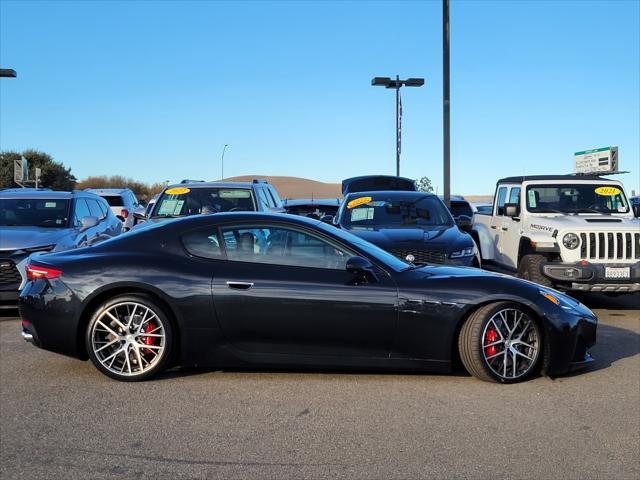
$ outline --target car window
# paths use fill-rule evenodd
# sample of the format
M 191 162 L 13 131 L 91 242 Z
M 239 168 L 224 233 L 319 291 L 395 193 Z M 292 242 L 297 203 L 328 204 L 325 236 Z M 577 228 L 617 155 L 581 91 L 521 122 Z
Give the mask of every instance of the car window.
M 204 213 L 212 213 L 232 211 L 255 211 L 251 190 L 246 188 L 194 187 L 170 187 L 164 191 L 158 200 L 157 204 L 153 211 L 153 217 L 170 217 L 185 216 Z
M 227 227 L 222 230 L 228 260 L 236 261 L 331 269 L 344 270 L 348 258 L 353 255 L 319 237 L 298 230 L 281 227 Z
M 32 226 L 44 228 L 66 228 L 69 224 L 68 220 L 70 207 L 70 201 L 67 199 L 45 198 L 32 199 L 26 198 L 4 198 L 0 200 L 0 227 L 19 227 Z
M 468 202 L 464 201 L 450 201 L 450 211 L 454 217 L 459 217 L 460 215 L 464 215 L 469 217 L 473 217 L 473 211 L 471 206 Z
M 268 210 L 269 209 L 273 207 L 270 203 L 266 193 L 264 189 L 262 188 L 257 188 L 256 190 L 258 194 L 258 198 L 262 209 Z
M 98 203 L 96 200 L 92 199 L 86 199 L 89 209 L 91 215 L 101 220 L 104 218 L 102 211 L 99 207 Z
M 120 207 L 124 206 L 123 198 L 119 195 L 103 195 L 102 197 L 104 198 L 111 207 Z
M 504 206 L 506 202 L 507 188 L 508 187 L 500 187 L 498 191 L 497 200 L 497 210 L 496 215 L 504 215 Z
M 521 188 L 519 187 L 513 187 L 510 192 L 509 198 L 509 202 L 507 203 L 514 204 L 515 204 L 519 206 L 520 202 L 520 194 Z
M 431 194 L 417 195 L 412 192 L 407 192 L 407 196 L 394 194 L 390 196 L 386 191 L 368 195 L 364 196 L 357 194 L 348 196 L 346 200 L 346 210 L 341 222 L 343 226 L 353 228 L 369 228 L 377 226 L 387 226 L 404 227 L 418 225 L 418 226 L 453 225 L 453 220 L 450 213 L 439 198 Z
M 108 217 L 108 213 L 110 210 L 108 206 L 104 200 L 100 201 L 97 201 L 98 205 L 102 212 L 102 218 L 104 218 Z
M 267 185 L 267 188 L 270 194 L 273 198 L 275 207 L 280 208 L 282 208 L 282 201 L 276 189 L 271 185 Z
M 222 252 L 216 227 L 205 227 L 189 232 L 182 236 L 182 242 L 186 250 L 192 255 L 205 258 L 221 258 Z
M 85 200 L 78 197 L 75 202 L 75 222 L 77 226 L 81 226 L 81 219 L 87 216 L 91 216 L 91 213 L 87 204 Z

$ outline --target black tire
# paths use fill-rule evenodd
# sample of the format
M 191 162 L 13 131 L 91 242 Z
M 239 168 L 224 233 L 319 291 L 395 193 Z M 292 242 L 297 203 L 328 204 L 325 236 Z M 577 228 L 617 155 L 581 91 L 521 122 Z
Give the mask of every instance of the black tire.
M 462 327 L 458 339 L 458 348 L 461 361 L 466 370 L 475 377 L 484 381 L 502 383 L 517 383 L 525 380 L 539 372 L 544 350 L 542 340 L 541 330 L 536 320 L 518 304 L 510 302 L 496 302 L 484 306 L 471 314 Z M 537 336 L 537 349 L 534 360 L 524 373 L 514 378 L 508 378 L 508 369 L 506 377 L 496 373 L 489 364 L 483 351 L 483 337 L 488 324 L 495 315 L 504 310 L 517 310 L 523 313 L 531 322 L 533 330 Z
M 553 283 L 542 274 L 542 264 L 548 260 L 543 255 L 535 254 L 527 254 L 522 257 L 519 263 L 517 274 L 519 278 L 525 279 L 546 287 L 553 287 Z
M 170 362 L 173 348 L 174 332 L 172 322 L 163 308 L 150 297 L 142 294 L 118 295 L 102 303 L 93 314 L 88 324 L 85 334 L 85 343 L 88 354 L 92 362 L 97 369 L 108 377 L 122 381 L 142 381 L 150 379 L 165 370 Z M 142 325 L 152 325 L 156 332 L 163 334 L 160 345 L 143 344 L 144 340 L 136 341 L 141 337 L 151 339 L 152 330 L 147 333 L 143 332 L 127 335 L 127 340 L 116 341 L 114 333 L 118 334 L 118 338 L 123 338 L 117 330 L 117 323 L 106 324 L 111 317 L 105 316 L 112 312 L 114 308 L 130 308 L 133 304 L 138 305 L 152 312 L 154 316 L 149 313 L 146 318 L 150 318 Z M 123 350 L 117 355 L 115 360 L 121 361 L 118 356 L 122 355 L 123 360 L 129 369 L 136 363 L 143 365 L 139 372 L 130 373 L 126 371 L 119 373 L 104 364 L 105 360 L 98 358 L 99 348 L 97 354 L 94 348 L 95 340 L 99 334 L 105 342 L 114 342 L 112 349 L 127 348 L 126 354 Z M 134 310 L 132 316 L 142 322 L 143 317 Z M 146 355 L 150 356 L 157 351 L 161 352 L 150 359 L 145 367 Z M 108 350 L 100 356 L 113 355 L 113 350 Z M 133 356 L 143 360 L 139 363 L 131 354 L 137 350 L 138 354 Z M 106 327 L 110 328 L 113 333 L 107 332 Z M 132 328 L 136 325 L 134 320 Z M 129 350 L 130 345 L 134 347 Z

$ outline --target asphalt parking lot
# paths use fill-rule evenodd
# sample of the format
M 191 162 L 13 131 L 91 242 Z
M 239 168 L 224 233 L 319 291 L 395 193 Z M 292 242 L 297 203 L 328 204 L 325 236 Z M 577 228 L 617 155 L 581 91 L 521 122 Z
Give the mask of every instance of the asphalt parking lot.
M 523 384 L 504 386 L 484 383 L 465 375 L 425 375 L 317 372 L 213 371 L 192 370 L 168 372 L 155 381 L 135 384 L 118 383 L 103 376 L 90 364 L 42 351 L 22 341 L 18 319 L 10 313 L 0 319 L 0 398 L 1 478 L 76 478 L 421 478 L 553 478 L 572 479 L 611 478 L 638 479 L 640 474 L 640 297 L 625 296 L 614 299 L 594 295 L 583 299 L 599 315 L 598 345 L 592 350 L 597 362 L 586 371 L 554 379 L 539 378 Z

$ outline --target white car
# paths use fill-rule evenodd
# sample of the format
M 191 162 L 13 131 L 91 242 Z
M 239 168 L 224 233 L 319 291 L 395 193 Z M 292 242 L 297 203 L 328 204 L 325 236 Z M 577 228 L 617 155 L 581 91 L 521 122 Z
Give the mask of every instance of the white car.
M 106 188 L 102 189 L 86 189 L 86 191 L 93 193 L 102 197 L 107 201 L 112 211 L 123 223 L 123 227 L 124 231 L 131 229 L 135 223 L 133 212 L 141 205 L 133 192 L 127 188 Z
M 553 286 L 565 290 L 594 291 L 618 293 L 640 291 L 640 220 L 636 217 L 640 212 L 632 208 L 619 181 L 592 175 L 547 175 L 543 176 L 511 177 L 498 180 L 493 209 L 490 214 L 475 213 L 471 233 L 480 250 L 483 266 L 494 266 L 516 273 L 520 277 L 547 286 Z

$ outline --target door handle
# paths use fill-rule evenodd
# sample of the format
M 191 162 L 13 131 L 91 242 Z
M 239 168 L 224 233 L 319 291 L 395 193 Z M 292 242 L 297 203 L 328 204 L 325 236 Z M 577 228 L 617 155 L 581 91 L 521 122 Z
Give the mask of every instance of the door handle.
M 504 231 L 508 231 L 508 227 L 502 227 L 500 228 Z
M 492 225 L 490 228 L 492 229 L 496 229 L 497 227 Z
M 251 288 L 254 285 L 253 282 L 243 282 L 227 281 L 226 283 L 228 287 L 232 289 L 243 290 L 247 290 Z

